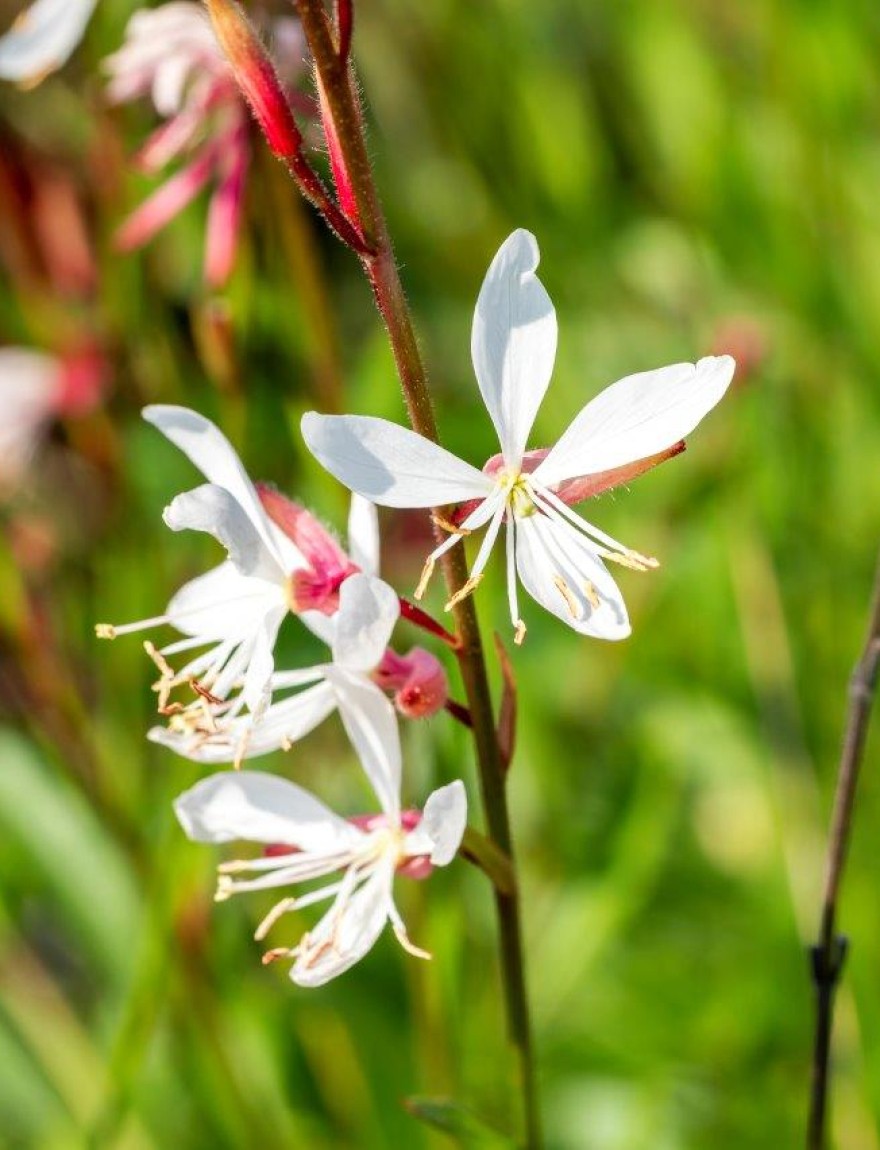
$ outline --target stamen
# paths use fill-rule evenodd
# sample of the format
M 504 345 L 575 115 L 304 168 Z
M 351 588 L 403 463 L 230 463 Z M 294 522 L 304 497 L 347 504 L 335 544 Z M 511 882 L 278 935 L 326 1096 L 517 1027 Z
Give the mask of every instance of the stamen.
M 514 643 L 517 646 L 521 646 L 525 637 L 527 630 L 526 625 L 522 619 L 518 619 L 515 626 Z
M 600 555 L 631 569 L 642 571 L 659 567 L 659 561 L 655 558 L 642 555 L 638 552 L 626 547 L 575 513 L 549 489 L 532 481 L 528 476 L 523 476 L 524 481 L 527 485 L 537 506 L 552 519 L 563 519 L 590 538 Z
M 599 609 L 601 602 L 595 586 L 591 581 L 587 580 L 584 585 L 584 592 L 591 607 L 595 610 Z
M 449 600 L 443 610 L 448 611 L 472 593 L 482 580 L 484 574 L 480 573 L 470 577 L 466 582 Z
M 564 600 L 573 619 L 577 620 L 579 616 L 577 603 L 570 589 L 561 575 L 556 574 L 553 577 L 554 584 L 560 592 Z
M 234 893 L 234 882 L 224 874 L 218 875 L 218 882 L 214 897 L 214 902 L 222 902 L 228 900 Z
M 98 638 L 113 639 L 119 636 L 162 625 L 169 621 L 167 616 L 163 615 L 128 624 L 116 625 L 105 623 L 95 624 L 95 632 Z

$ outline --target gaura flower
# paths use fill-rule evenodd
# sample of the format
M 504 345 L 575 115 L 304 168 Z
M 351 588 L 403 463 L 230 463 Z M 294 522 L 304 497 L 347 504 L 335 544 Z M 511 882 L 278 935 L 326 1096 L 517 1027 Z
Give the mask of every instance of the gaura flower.
M 244 714 L 237 698 L 227 703 L 202 700 L 200 705 L 171 716 L 168 727 L 153 728 L 147 737 L 194 761 L 211 764 L 235 762 L 291 747 L 337 710 L 354 748 L 371 779 L 380 770 L 389 746 L 398 742 L 397 723 L 393 708 L 380 687 L 397 686 L 379 675 L 400 669 L 392 660 L 401 658 L 386 650 L 400 610 L 398 596 L 391 587 L 375 577 L 357 573 L 344 580 L 339 591 L 339 611 L 332 618 L 311 614 L 306 620 L 331 646 L 332 661 L 301 670 L 279 672 L 270 677 L 270 693 L 298 688 L 306 688 L 251 714 Z M 407 666 L 406 685 L 412 691 L 412 679 L 425 680 L 440 698 L 441 707 L 446 697 L 444 676 L 442 690 L 434 686 L 435 659 L 429 668 Z
M 35 85 L 49 74 L 62 66 L 82 39 L 86 27 L 98 0 L 37 0 L 23 10 L 7 33 L 0 38 L 0 79 L 16 81 L 27 86 Z
M 148 173 L 158 173 L 173 161 L 186 157 L 186 162 L 128 218 L 117 234 L 117 245 L 126 252 L 141 247 L 181 211 L 212 181 L 216 184 L 210 202 L 206 232 L 204 276 L 210 287 L 223 286 L 232 269 L 241 220 L 245 177 L 249 159 L 249 114 L 201 4 L 177 0 L 155 8 L 136 11 L 128 23 L 124 46 L 104 62 L 111 77 L 107 88 L 110 101 L 122 104 L 149 94 L 157 112 L 166 122 L 150 136 L 136 158 L 140 168 Z
M 291 575 L 306 564 L 296 545 L 272 522 L 231 444 L 213 423 L 186 408 L 158 405 L 145 408 L 142 415 L 184 453 L 206 477 L 209 483 L 177 496 L 162 514 L 166 524 L 174 531 L 189 529 L 210 533 L 227 548 L 228 558 L 220 565 L 184 585 L 171 600 L 164 615 L 121 626 L 99 624 L 98 635 L 107 638 L 169 624 L 187 636 L 154 652 L 163 674 L 160 708 L 166 707 L 171 689 L 188 681 L 201 695 L 197 703 L 223 701 L 240 681 L 243 700 L 253 712 L 264 708 L 274 667 L 273 650 L 280 625 L 290 606 L 288 596 Z M 206 647 L 210 648 L 173 673 L 166 660 L 174 655 Z
M 584 407 L 550 451 L 526 452 L 527 440 L 552 372 L 557 342 L 556 314 L 547 294 L 535 273 L 540 257 L 532 234 L 518 229 L 504 242 L 490 265 L 477 302 L 472 333 L 472 356 L 479 388 L 501 442 L 501 455 L 491 458 L 482 471 L 412 431 L 373 417 L 304 415 L 301 430 L 309 449 L 337 479 L 377 504 L 405 508 L 470 505 L 462 521 L 439 520 L 450 536 L 429 555 L 415 598 L 422 594 L 437 558 L 472 531 L 487 527 L 467 583 L 447 607 L 476 588 L 503 522 L 506 527 L 507 584 L 510 615 L 519 643 L 526 632 L 518 608 L 517 575 L 530 596 L 581 634 L 619 640 L 631 633 L 624 600 L 603 559 L 644 571 L 658 562 L 631 550 L 576 514 L 568 504 L 636 475 L 683 449 L 682 441 L 725 393 L 735 366 L 730 356 L 711 357 L 628 376 L 613 384 Z
M 55 417 L 84 414 L 98 401 L 105 380 L 106 366 L 102 357 L 92 350 L 58 357 L 18 347 L 0 348 L 0 463 L 0 492 L 14 486 L 27 466 L 49 422 Z
M 466 825 L 466 793 L 458 780 L 431 793 L 422 813 L 400 810 L 400 744 L 382 744 L 384 754 L 370 778 L 383 813 L 369 819 L 343 820 L 303 789 L 279 777 L 251 771 L 217 773 L 201 781 L 175 801 L 175 812 L 187 836 L 198 842 L 221 843 L 241 839 L 263 844 L 269 849 L 263 856 L 221 864 L 216 898 L 221 901 L 237 893 L 280 887 L 338 874 L 340 878 L 307 893 L 279 901 L 258 927 L 254 937 L 261 941 L 284 913 L 333 898 L 330 908 L 296 946 L 271 949 L 264 957 L 264 963 L 281 958 L 295 959 L 289 977 L 301 987 L 318 987 L 350 968 L 369 952 L 388 920 L 403 948 L 419 958 L 431 956 L 411 943 L 393 897 L 393 882 L 397 871 L 424 879 L 434 866 L 445 866 L 455 857 Z M 256 876 L 242 879 L 232 877 L 243 873 Z

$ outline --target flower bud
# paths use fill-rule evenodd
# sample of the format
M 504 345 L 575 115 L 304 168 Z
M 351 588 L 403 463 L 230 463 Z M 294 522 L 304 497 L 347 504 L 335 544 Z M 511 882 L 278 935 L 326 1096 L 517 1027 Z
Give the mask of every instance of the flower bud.
M 400 713 L 410 718 L 428 717 L 443 708 L 448 698 L 448 686 L 444 668 L 434 655 L 421 648 L 413 648 L 406 657 L 388 649 L 373 676 L 377 684 L 385 689 L 394 691 L 394 703 Z
M 273 153 L 280 158 L 289 158 L 299 153 L 302 140 L 291 111 L 287 96 L 269 56 L 246 16 L 235 0 L 205 0 L 217 39 L 230 65 L 233 75 L 259 124 Z

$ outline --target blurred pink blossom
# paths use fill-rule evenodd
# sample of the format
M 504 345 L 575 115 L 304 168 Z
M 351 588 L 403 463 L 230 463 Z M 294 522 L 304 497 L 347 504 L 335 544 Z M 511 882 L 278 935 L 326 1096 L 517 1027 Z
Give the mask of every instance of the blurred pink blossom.
M 124 46 L 104 61 L 110 76 L 107 91 L 112 103 L 126 103 L 148 95 L 164 123 L 151 134 L 135 158 L 137 165 L 146 173 L 159 173 L 175 160 L 184 162 L 121 226 L 116 241 L 122 251 L 131 251 L 147 243 L 209 184 L 213 184 L 206 229 L 204 276 L 209 287 L 221 287 L 231 274 L 241 224 L 244 187 L 249 158 L 249 113 L 202 7 L 188 0 L 176 0 L 153 9 L 140 9 L 129 19 Z M 285 58 L 296 59 L 286 19 L 282 24 Z
M 106 365 L 100 354 L 90 349 L 59 357 L 19 347 L 0 348 L 0 405 L 4 414 L 0 426 L 0 494 L 9 490 L 20 480 L 47 426 L 54 418 L 81 415 L 89 411 L 99 399 L 105 381 Z

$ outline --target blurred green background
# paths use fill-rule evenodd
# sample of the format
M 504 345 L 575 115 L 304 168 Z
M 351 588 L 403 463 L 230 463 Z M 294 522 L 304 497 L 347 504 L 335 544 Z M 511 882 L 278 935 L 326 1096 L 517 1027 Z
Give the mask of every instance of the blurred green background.
M 548 444 L 595 391 L 628 372 L 726 350 L 741 361 L 736 385 L 677 459 L 586 510 L 605 530 L 664 563 L 655 574 L 620 573 L 635 632 L 620 646 L 582 640 L 524 600 L 529 636 L 515 658 L 522 713 L 511 785 L 548 1144 L 555 1150 L 685 1150 L 799 1146 L 805 1117 L 813 1007 L 804 944 L 816 933 L 823 846 L 850 672 L 862 642 L 880 519 L 880 14 L 874 5 L 827 0 L 669 1 L 373 0 L 357 5 L 355 50 L 370 111 L 372 155 L 432 380 L 444 442 L 478 464 L 497 448 L 468 363 L 471 311 L 489 258 L 513 226 L 535 231 L 560 325 L 559 360 L 533 443 Z M 60 350 L 89 335 L 113 361 L 113 389 L 98 412 L 54 428 L 0 519 L 0 1145 L 38 1148 L 441 1147 L 449 1143 L 405 1114 L 405 1097 L 452 1095 L 503 1127 L 511 1114 L 490 890 L 464 862 L 399 892 L 413 939 L 436 953 L 430 965 L 407 958 L 387 935 L 354 971 L 319 992 L 293 988 L 281 967 L 262 968 L 251 934 L 271 899 L 212 904 L 215 852 L 186 842 L 168 805 L 199 770 L 146 743 L 153 673 L 136 637 L 99 646 L 92 624 L 157 615 L 178 585 L 220 557 L 212 541 L 168 533 L 160 511 L 173 494 L 200 481 L 188 463 L 137 417 L 143 402 L 187 403 L 219 421 L 256 477 L 273 480 L 341 528 L 347 498 L 304 452 L 296 431 L 300 412 L 314 406 L 403 418 L 390 355 L 356 262 L 325 234 L 257 143 L 238 267 L 226 292 L 209 299 L 200 282 L 205 202 L 194 204 L 141 255 L 117 256 L 112 231 L 152 185 L 126 162 L 155 121 L 146 107 L 106 109 L 99 60 L 119 45 L 133 3 L 104 0 L 70 66 L 31 92 L 0 89 L 0 342 Z M 833 1145 L 851 1150 L 880 1146 L 880 788 L 876 736 L 869 742 L 841 918 L 853 944 L 836 1016 Z M 262 760 L 352 813 L 370 802 L 336 720 L 285 756 Z M 461 774 L 477 807 L 469 740 L 443 716 L 404 728 L 409 801 Z M 425 550 L 421 519 L 387 513 L 383 568 L 401 590 L 413 587 Z M 498 562 L 477 595 L 485 632 L 509 630 Z M 292 624 L 280 660 L 290 667 L 312 660 Z M 281 941 L 310 921 L 307 912 L 275 931 Z

